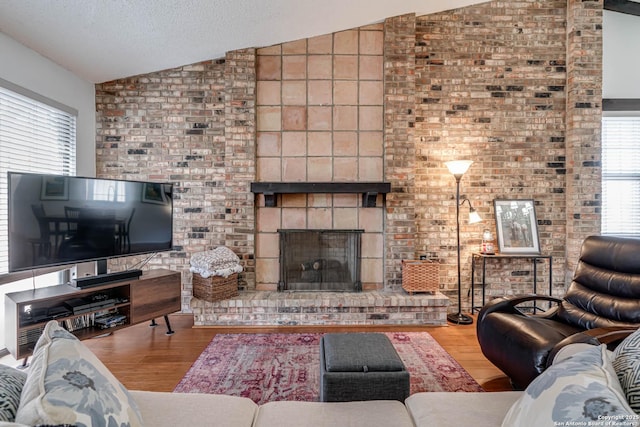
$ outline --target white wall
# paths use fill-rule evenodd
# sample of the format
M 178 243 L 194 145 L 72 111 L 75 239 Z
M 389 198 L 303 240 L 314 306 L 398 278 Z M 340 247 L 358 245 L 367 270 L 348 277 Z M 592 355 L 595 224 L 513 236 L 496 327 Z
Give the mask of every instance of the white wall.
M 92 83 L 82 79 L 0 32 L 0 78 L 73 108 L 78 111 L 77 127 L 77 174 L 83 176 L 95 176 L 95 88 Z
M 95 88 L 93 84 L 80 78 L 49 60 L 0 32 L 0 78 L 72 108 L 78 110 L 77 127 L 77 174 L 85 176 L 95 176 Z M 0 288 L 0 299 L 4 299 L 4 293 L 61 283 L 58 272 L 8 284 L 3 284 Z M 4 328 L 0 328 L 0 349 L 4 348 Z M 0 319 L 4 319 L 4 304 L 0 304 Z
M 640 45 L 640 17 L 605 10 L 603 18 L 603 98 L 640 98 L 640 80 L 637 76 L 640 69 L 640 55 L 637 54 L 637 50 Z

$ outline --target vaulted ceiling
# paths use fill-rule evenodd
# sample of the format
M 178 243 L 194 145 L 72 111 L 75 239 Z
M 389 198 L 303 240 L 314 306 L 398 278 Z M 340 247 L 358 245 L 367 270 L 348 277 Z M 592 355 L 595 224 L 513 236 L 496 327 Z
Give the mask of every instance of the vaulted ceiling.
M 1 0 L 0 5 L 0 31 L 86 80 L 95 83 L 152 72 L 221 57 L 228 51 L 250 47 L 259 47 L 348 29 L 379 22 L 389 17 L 410 13 L 422 15 L 485 2 L 486 0 L 226 0 Z

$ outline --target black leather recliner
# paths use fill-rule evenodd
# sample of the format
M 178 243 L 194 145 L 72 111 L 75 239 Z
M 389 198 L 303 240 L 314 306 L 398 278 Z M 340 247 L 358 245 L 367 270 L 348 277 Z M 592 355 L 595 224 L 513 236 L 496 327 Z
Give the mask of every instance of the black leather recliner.
M 515 389 L 525 388 L 534 378 L 544 371 L 557 351 L 566 344 L 573 342 L 589 342 L 596 343 L 599 336 L 615 336 L 612 331 L 620 330 L 629 332 L 640 327 L 640 239 L 599 236 L 589 236 L 583 243 L 573 279 L 563 299 L 540 295 L 529 295 L 494 299 L 485 305 L 479 313 L 477 323 L 477 336 L 483 354 L 509 377 Z M 555 306 L 541 313 L 529 315 L 517 306 L 527 302 L 529 306 L 537 301 L 551 301 Z

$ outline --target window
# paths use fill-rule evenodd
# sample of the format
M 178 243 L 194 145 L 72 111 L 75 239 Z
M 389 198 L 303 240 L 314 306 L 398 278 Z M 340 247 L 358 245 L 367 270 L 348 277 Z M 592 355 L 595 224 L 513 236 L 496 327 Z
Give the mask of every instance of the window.
M 50 173 L 64 175 L 75 175 L 76 123 L 76 111 L 0 79 L 0 274 L 8 272 L 8 253 L 7 242 L 8 238 L 7 197 L 8 188 L 7 171 Z
M 0 275 L 8 273 L 8 213 L 7 206 L 8 188 L 7 171 L 50 173 L 64 175 L 75 175 L 76 123 L 77 111 L 0 79 Z M 59 283 L 59 272 L 5 284 L 0 287 L 0 297 L 3 301 L 6 293 L 47 286 Z M 5 346 L 4 328 L 0 328 L 0 356 Z M 0 319 L 4 319 L 4 304 L 0 304 Z
M 602 234 L 632 236 L 640 236 L 640 117 L 603 117 L 602 126 Z
M 91 184 L 92 189 L 88 189 L 89 193 L 87 196 L 87 200 L 119 202 L 126 202 L 125 191 L 125 183 L 118 181 L 108 182 L 110 181 L 98 181 Z

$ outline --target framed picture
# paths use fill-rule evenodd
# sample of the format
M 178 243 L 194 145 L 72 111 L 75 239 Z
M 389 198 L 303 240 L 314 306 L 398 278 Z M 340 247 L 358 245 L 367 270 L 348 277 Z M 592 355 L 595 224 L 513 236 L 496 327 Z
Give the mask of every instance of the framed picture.
M 509 254 L 540 254 L 540 248 L 534 204 L 534 200 L 495 199 L 494 206 L 496 222 L 498 247 L 500 253 Z
M 143 187 L 142 202 L 148 203 L 159 204 L 166 204 L 167 201 L 162 183 L 144 183 Z
M 42 179 L 40 200 L 68 200 L 69 181 L 66 177 L 60 176 L 43 176 Z

